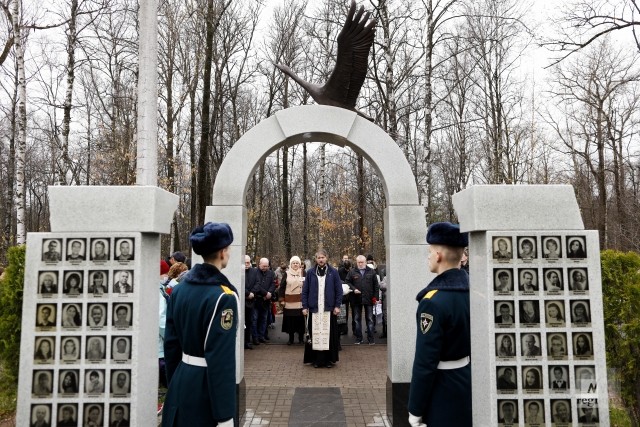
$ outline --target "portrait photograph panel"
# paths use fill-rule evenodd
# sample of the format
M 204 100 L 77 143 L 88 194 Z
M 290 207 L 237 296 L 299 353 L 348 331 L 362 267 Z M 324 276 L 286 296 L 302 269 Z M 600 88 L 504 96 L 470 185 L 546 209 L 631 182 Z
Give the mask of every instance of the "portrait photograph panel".
M 72 238 L 67 240 L 66 256 L 66 260 L 73 263 L 77 262 L 86 261 L 86 239 Z
M 544 287 L 546 294 L 551 295 L 563 294 L 564 286 L 563 278 L 562 269 L 556 268 L 543 268 Z
M 511 236 L 498 236 L 493 238 L 492 242 L 493 250 L 493 259 L 500 261 L 509 261 L 513 258 L 512 241 Z
M 35 343 L 34 362 L 37 364 L 50 364 L 54 362 L 55 356 L 55 337 L 35 337 Z
M 130 361 L 131 357 L 131 337 L 127 336 L 113 336 L 112 339 L 112 360 L 116 362 L 125 362 Z
M 592 332 L 575 332 L 572 334 L 573 348 L 573 354 L 575 358 L 582 359 L 593 359 L 593 349 Z
M 115 238 L 115 260 L 118 261 L 125 262 L 134 260 L 134 255 L 135 251 L 133 238 Z
M 552 392 L 556 393 L 565 392 L 570 389 L 569 382 L 569 373 L 567 365 L 556 365 L 552 366 L 549 366 L 549 387 Z
M 107 314 L 107 303 L 92 303 L 87 305 L 87 325 L 92 329 L 96 330 L 104 328 L 106 326 Z
M 558 327 L 565 326 L 566 322 L 565 318 L 565 314 L 564 301 L 560 300 L 548 300 L 544 302 L 545 308 L 545 317 L 546 325 L 550 327 Z
M 37 304 L 36 311 L 36 330 L 55 330 L 56 324 L 56 306 L 53 304 Z
M 566 335 L 565 331 L 560 333 L 553 333 L 547 334 L 547 348 L 549 357 L 555 360 L 566 360 L 567 356 L 567 346 Z
M 540 333 L 526 333 L 521 335 L 521 355 L 528 358 L 538 358 L 542 356 Z
M 82 304 L 72 303 L 62 304 L 62 327 L 65 329 L 74 329 L 82 327 Z
M 90 241 L 91 246 L 90 257 L 90 261 L 107 262 L 110 258 L 110 240 L 107 238 L 92 238 Z
M 63 362 L 68 363 L 73 363 L 77 362 L 80 358 L 81 352 L 81 341 L 79 336 L 72 336 L 70 337 L 62 337 L 61 342 L 60 354 L 60 358 Z
M 551 421 L 557 425 L 569 425 L 572 421 L 572 417 L 571 404 L 569 399 L 553 399 L 550 401 L 551 409 Z
M 522 387 L 525 393 L 541 393 L 543 386 L 542 366 L 522 366 Z
M 570 302 L 571 310 L 571 323 L 575 326 L 589 326 L 591 323 L 590 300 L 575 300 Z
M 45 425 L 46 426 L 51 425 L 51 416 L 52 404 L 32 404 L 31 407 L 31 426 Z
M 42 246 L 42 261 L 49 263 L 56 263 L 62 261 L 62 250 L 63 246 L 62 239 L 44 239 Z
M 519 320 L 521 325 L 527 327 L 532 327 L 540 325 L 540 317 L 539 304 L 538 300 L 520 300 L 519 303 Z
M 518 424 L 518 404 L 517 400 L 513 399 L 498 399 L 498 423 L 503 424 Z
M 110 412 L 109 425 L 114 427 L 121 426 L 129 426 L 130 408 L 129 404 L 119 403 L 112 403 L 110 406 Z
M 57 271 L 42 271 L 38 273 L 38 292 L 39 296 L 46 297 L 56 297 L 58 294 L 58 284 L 59 280 Z
M 516 355 L 516 342 L 515 333 L 503 333 L 499 334 L 496 334 L 495 344 L 496 350 L 496 356 L 503 358 L 514 358 Z
M 514 317 L 515 313 L 514 304 L 512 301 L 495 301 L 494 305 L 495 307 L 495 323 L 497 327 L 513 327 L 515 321 Z
M 495 268 L 494 271 L 494 292 L 498 294 L 512 294 L 514 289 L 513 276 L 513 270 L 504 268 Z
M 568 270 L 569 288 L 572 294 L 587 294 L 589 290 L 588 277 L 588 273 L 587 268 L 569 268 Z
M 131 370 L 113 370 L 111 374 L 111 393 L 112 397 L 124 397 L 130 395 L 131 385 Z
M 539 290 L 538 270 L 533 268 L 524 268 L 522 269 L 518 269 L 519 289 L 520 292 L 526 294 L 536 294 Z
M 519 258 L 525 261 L 530 260 L 537 258 L 537 253 L 536 236 L 524 236 L 517 238 L 518 250 L 518 258 Z
M 65 271 L 64 275 L 63 294 L 68 297 L 80 297 L 83 292 L 83 279 L 84 271 Z
M 543 258 L 550 260 L 556 260 L 562 257 L 561 236 L 542 236 L 541 242 L 542 246 L 542 254 Z
M 597 393 L 597 380 L 596 375 L 595 366 L 575 366 L 575 388 L 578 393 Z
M 59 393 L 66 397 L 67 396 L 77 395 L 79 392 L 79 385 L 80 381 L 79 370 L 61 370 L 59 374 Z
M 567 244 L 567 258 L 574 259 L 583 259 L 587 257 L 586 242 L 585 236 L 567 236 L 566 240 Z
M 544 411 L 544 403 L 542 399 L 533 399 L 527 400 L 526 398 L 523 402 L 525 414 L 525 425 L 532 426 L 532 425 L 539 426 L 543 426 L 545 422 Z
M 72 404 L 66 403 L 58 406 L 58 427 L 78 427 L 78 404 Z
M 113 326 L 119 329 L 127 329 L 131 328 L 132 324 L 133 304 L 131 303 L 119 303 L 113 305 Z
M 576 402 L 578 411 L 578 419 L 579 425 L 599 423 L 599 409 L 598 402 L 596 398 L 578 398 Z
M 89 272 L 88 295 L 92 297 L 101 297 L 109 292 L 109 270 L 95 270 Z
M 105 387 L 105 370 L 99 369 L 87 369 L 85 373 L 85 393 L 88 395 L 97 395 L 105 393 L 104 385 Z
M 83 426 L 93 426 L 91 425 L 100 426 L 104 425 L 104 403 L 85 403 L 84 408 L 84 414 L 83 418 L 84 422 Z
M 498 393 L 507 393 L 509 394 L 517 392 L 517 381 L 516 366 L 497 366 L 496 369 L 496 373 L 497 383 L 496 385 Z
M 114 272 L 114 277 L 113 294 L 128 294 L 134 292 L 134 270 L 118 270 Z
M 87 336 L 86 353 L 86 360 L 95 363 L 103 362 L 105 358 L 106 344 L 106 340 L 104 336 Z
M 37 398 L 50 397 L 52 393 L 53 381 L 53 370 L 34 370 L 33 375 L 33 380 L 32 395 Z

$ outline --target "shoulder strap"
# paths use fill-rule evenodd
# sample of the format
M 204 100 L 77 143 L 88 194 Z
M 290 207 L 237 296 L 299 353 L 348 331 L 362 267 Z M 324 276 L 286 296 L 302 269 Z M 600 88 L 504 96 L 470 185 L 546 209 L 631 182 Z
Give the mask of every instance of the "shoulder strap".
M 437 290 L 432 290 L 428 292 L 427 293 L 423 299 L 430 299 L 439 291 Z

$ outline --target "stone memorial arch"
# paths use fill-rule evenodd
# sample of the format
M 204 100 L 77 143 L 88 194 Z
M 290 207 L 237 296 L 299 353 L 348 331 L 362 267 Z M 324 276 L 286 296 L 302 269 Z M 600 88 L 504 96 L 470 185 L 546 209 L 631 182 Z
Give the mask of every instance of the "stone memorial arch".
M 259 123 L 240 138 L 226 156 L 217 175 L 213 191 L 212 205 L 207 208 L 205 221 L 227 222 L 231 225 L 235 237 L 231 250 L 231 260 L 225 272 L 233 284 L 240 284 L 240 295 L 244 295 L 244 259 L 247 237 L 247 210 L 245 204 L 246 191 L 254 171 L 269 154 L 282 147 L 307 142 L 322 142 L 349 147 L 366 158 L 376 171 L 383 184 L 387 205 L 384 218 L 388 288 L 388 335 L 387 412 L 394 425 L 406 424 L 406 405 L 415 345 L 415 295 L 428 281 L 426 265 L 427 245 L 425 241 L 426 224 L 423 206 L 419 204 L 416 183 L 409 165 L 401 149 L 382 129 L 351 111 L 331 106 L 309 105 L 283 110 Z M 243 334 L 239 333 L 237 341 L 238 356 L 237 377 L 241 417 L 244 411 L 244 371 Z M 343 254 L 329 254 L 334 258 Z

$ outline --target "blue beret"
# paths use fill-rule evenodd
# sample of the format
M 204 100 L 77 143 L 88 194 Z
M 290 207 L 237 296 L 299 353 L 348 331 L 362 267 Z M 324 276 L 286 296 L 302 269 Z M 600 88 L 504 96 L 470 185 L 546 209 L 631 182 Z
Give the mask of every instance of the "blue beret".
M 230 245 L 233 240 L 233 234 L 229 225 L 225 223 L 217 223 L 209 222 L 204 225 L 196 227 L 191 233 L 190 240 L 194 252 L 199 255 L 204 256 L 214 253 Z
M 426 238 L 427 243 L 455 247 L 464 247 L 468 246 L 468 233 L 460 233 L 460 228 L 458 224 L 453 224 L 449 222 L 437 222 L 439 223 L 434 223 L 429 227 Z

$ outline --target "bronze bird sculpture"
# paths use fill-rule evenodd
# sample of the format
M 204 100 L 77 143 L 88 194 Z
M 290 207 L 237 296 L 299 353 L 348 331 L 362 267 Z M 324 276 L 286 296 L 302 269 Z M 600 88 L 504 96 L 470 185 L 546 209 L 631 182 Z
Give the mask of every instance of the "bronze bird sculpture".
M 279 69 L 303 87 L 318 104 L 336 106 L 354 111 L 366 118 L 371 119 L 355 109 L 357 98 L 365 79 L 368 66 L 368 55 L 374 40 L 376 20 L 369 21 L 370 12 L 364 13 L 364 6 L 360 7 L 356 14 L 356 2 L 352 0 L 350 8 L 344 25 L 337 38 L 338 48 L 336 64 L 327 82 L 323 85 L 314 84 L 306 81 L 299 77 L 287 66 L 280 64 L 276 65 Z

